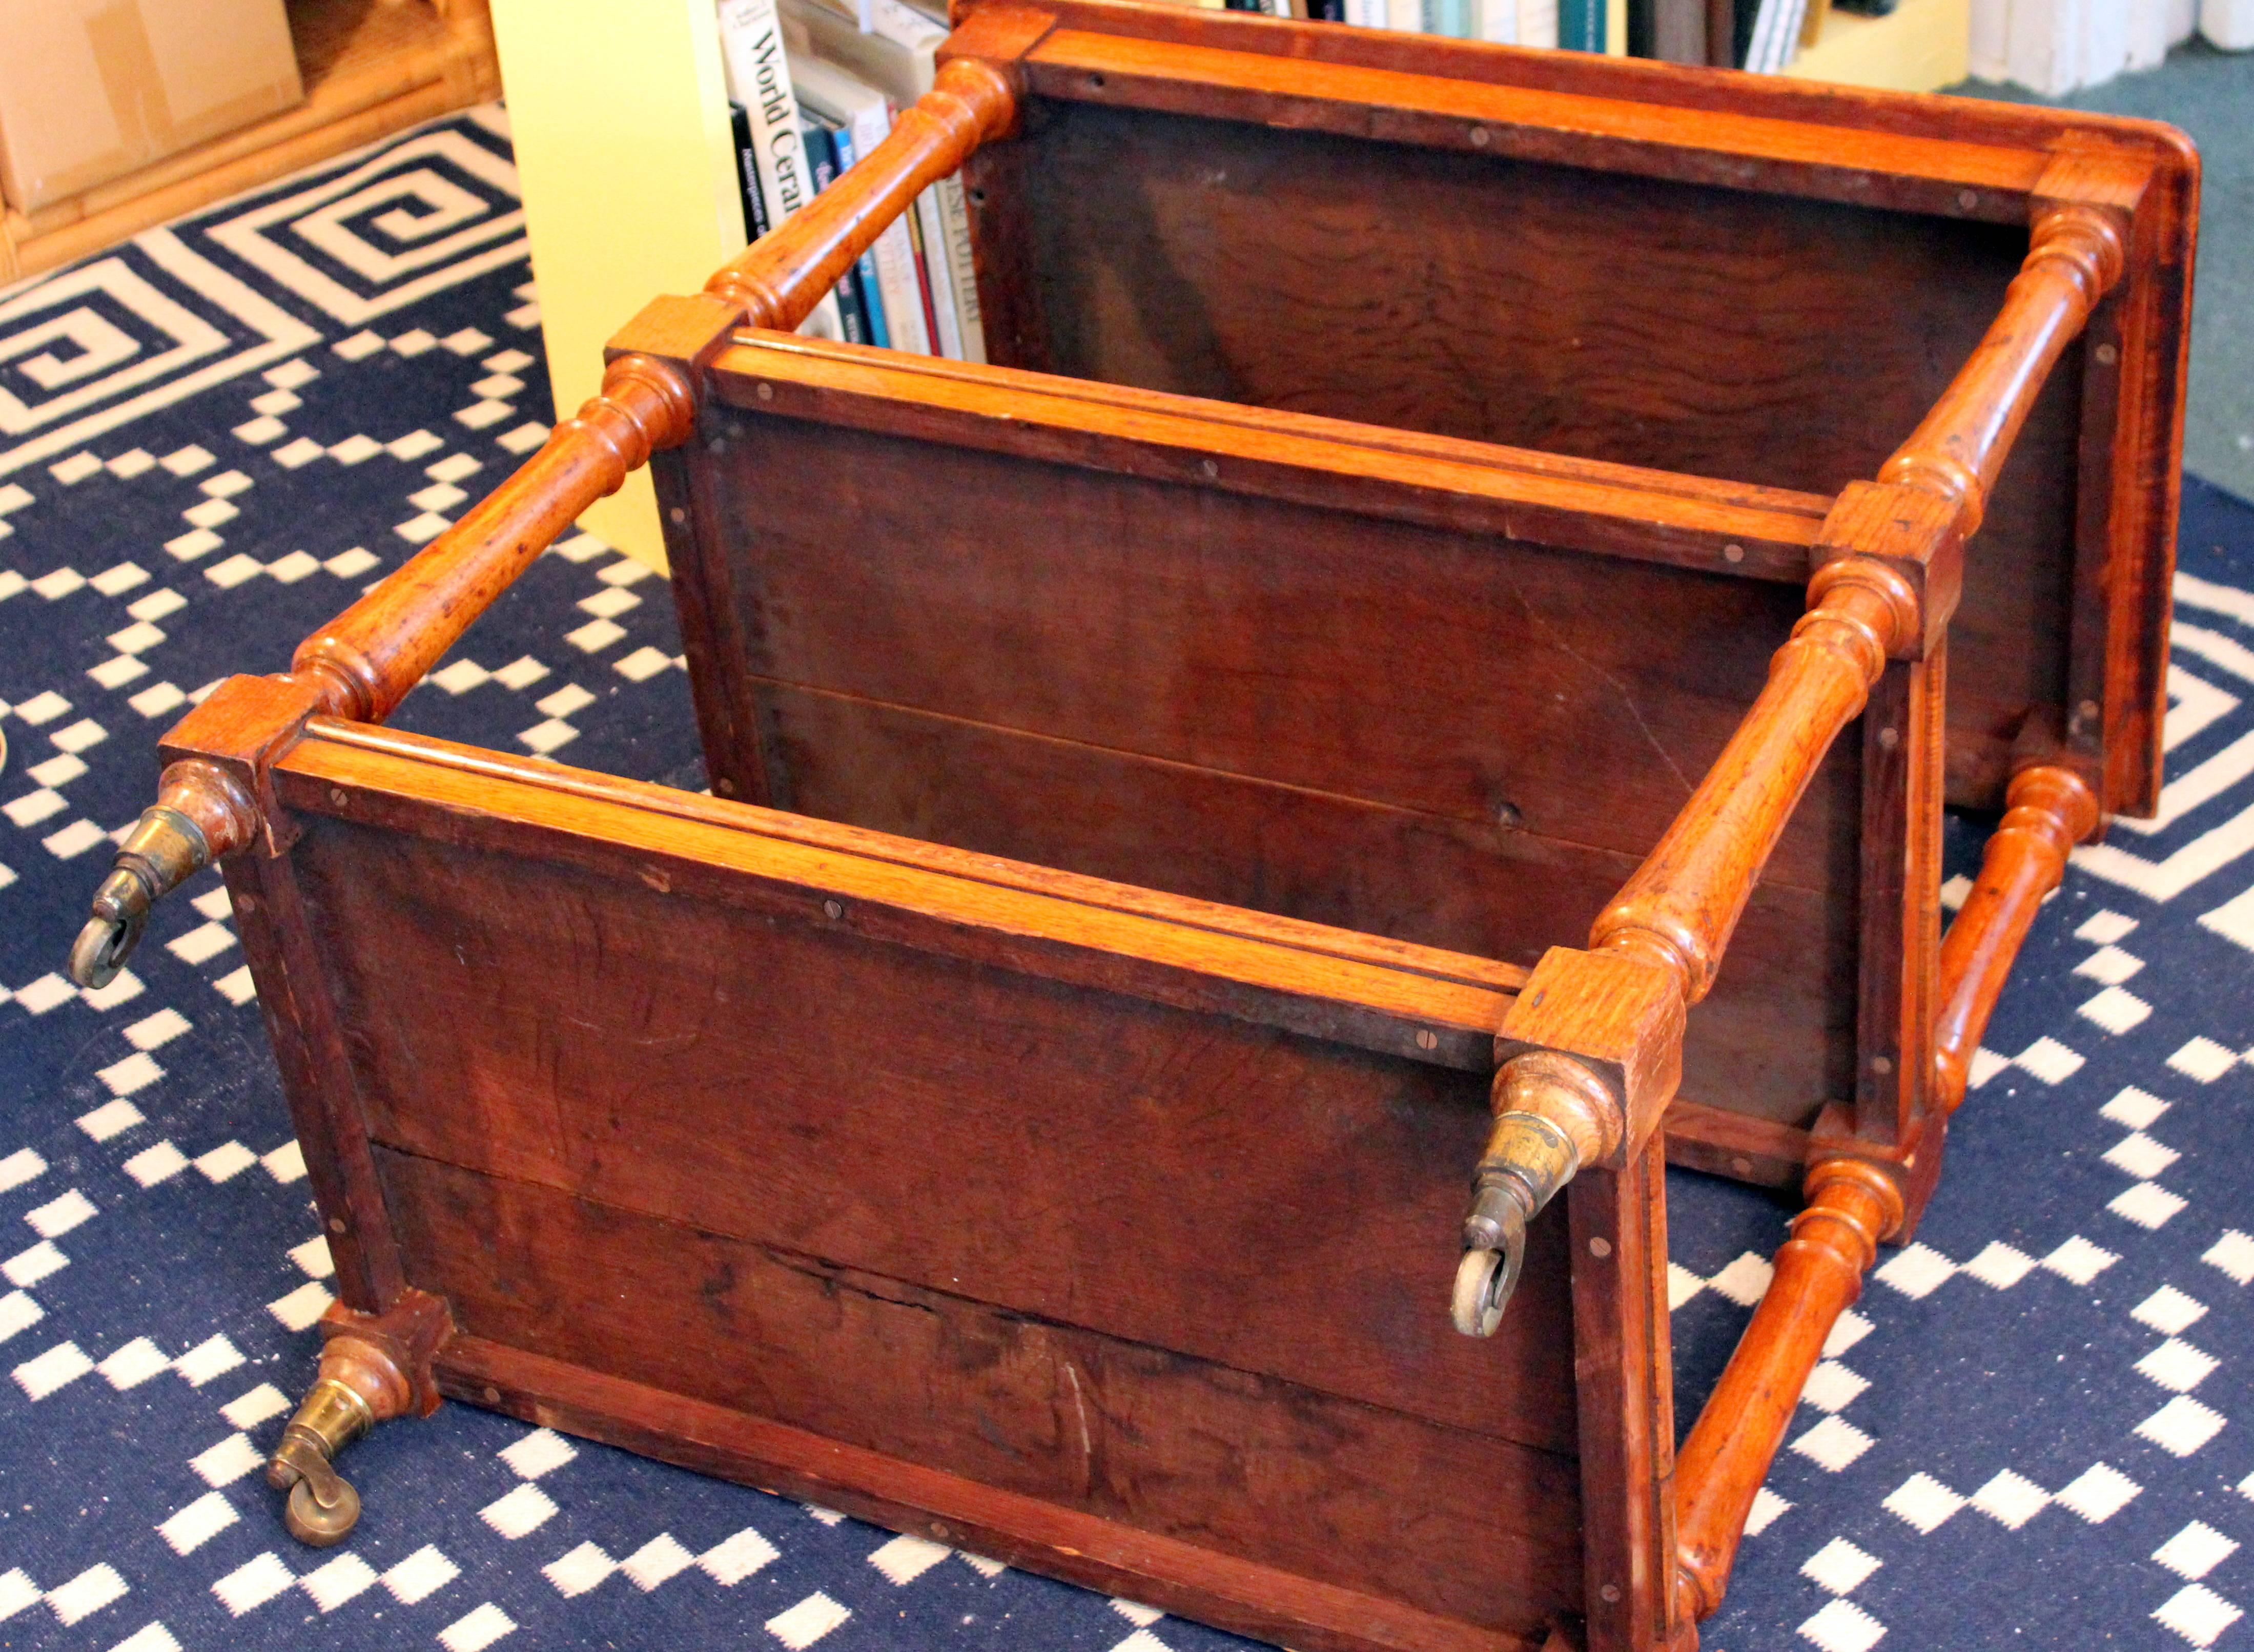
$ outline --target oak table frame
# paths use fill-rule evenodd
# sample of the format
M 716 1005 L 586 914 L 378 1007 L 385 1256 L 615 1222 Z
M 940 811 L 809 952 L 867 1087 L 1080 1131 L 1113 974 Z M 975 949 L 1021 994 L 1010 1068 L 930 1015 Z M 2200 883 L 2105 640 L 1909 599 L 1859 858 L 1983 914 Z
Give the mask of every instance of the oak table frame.
M 161 799 L 127 840 L 72 963 L 82 983 L 117 969 L 155 900 L 205 864 L 223 864 L 340 1280 L 321 1371 L 269 1470 L 308 1542 L 342 1538 L 359 1507 L 331 1460 L 359 1431 L 455 1396 L 1304 1648 L 1689 1647 L 1721 1595 L 1744 1519 L 1822 1342 L 1881 1244 L 1914 1227 L 1987 1014 L 2072 844 L 2154 802 L 2197 164 L 2180 135 L 2146 124 L 1093 0 L 964 7 L 935 87 L 841 183 L 688 298 L 659 299 L 613 340 L 604 390 L 493 495 L 298 650 L 287 676 L 232 678 L 165 737 Z M 1298 171 L 1384 235 L 1357 178 L 1410 179 L 1433 203 L 1503 180 L 1545 212 L 1578 191 L 1608 235 L 1648 220 L 1661 250 L 1755 201 L 1878 214 L 1897 242 L 1992 265 L 1999 225 L 2027 237 L 1999 308 L 1873 480 L 1723 481 L 1639 461 L 1637 443 L 1780 444 L 1748 402 L 1622 417 L 1573 381 L 1551 399 L 1561 452 L 1482 439 L 1405 347 L 1401 411 L 1368 424 L 1300 327 L 1320 292 L 1261 333 L 1223 290 L 1244 245 L 1305 253 L 1241 200 L 1168 204 L 1180 131 L 1259 177 L 1264 143 L 1335 164 Z M 654 462 L 715 797 L 696 797 L 377 727 L 484 608 L 591 501 Z M 1323 642 L 1246 616 L 1353 615 L 1357 588 L 1417 606 L 1404 570 L 1446 589 L 1370 682 L 1475 683 L 1496 579 L 1574 609 L 1583 589 L 1634 601 L 1677 682 L 1619 691 L 1704 754 L 1686 801 L 1576 794 L 1572 744 L 1499 729 L 1475 690 L 1434 694 L 1391 724 L 1408 754 L 1302 737 L 1287 698 L 1328 682 Z M 1676 1460 L 1668 1349 L 1663 1157 L 1808 1195 L 1741 1347 Z M 994 365 L 972 367 L 804 340 L 788 332 L 924 186 L 965 166 Z M 1824 1024 L 1820 1112 L 1783 1119 L 1700 1078 L 1700 1038 L 1732 1039 L 1723 954 L 1757 979 L 1808 913 L 1842 930 L 1852 1013 Z M 1946 942 L 1938 935 L 1938 828 L 1942 797 L 2007 809 Z M 1154 637 L 1196 659 L 1250 640 L 1194 718 L 1163 694 L 1122 710 Z M 1480 764 L 1481 724 L 1547 779 L 1507 808 L 1449 777 Z M 1108 280 L 1160 250 L 1194 340 Z M 1054 807 L 1096 774 L 1135 806 L 1124 836 Z M 929 524 L 892 548 L 865 536 L 915 486 Z M 977 589 L 956 612 L 915 570 L 926 550 Z M 1055 635 L 1009 606 L 1028 589 L 1065 592 Z M 1236 374 L 1216 397 L 1176 382 L 1218 360 Z M 984 649 L 1021 670 L 948 675 Z

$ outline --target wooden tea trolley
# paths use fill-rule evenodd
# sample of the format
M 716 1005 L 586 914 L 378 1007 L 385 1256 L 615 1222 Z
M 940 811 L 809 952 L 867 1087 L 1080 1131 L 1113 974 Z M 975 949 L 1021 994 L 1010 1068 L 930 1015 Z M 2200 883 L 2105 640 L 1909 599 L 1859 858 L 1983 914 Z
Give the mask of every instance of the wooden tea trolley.
M 1987 1013 L 2070 844 L 2154 802 L 2197 167 L 2181 136 L 2158 125 L 1159 7 L 1068 1 L 964 8 L 934 88 L 844 180 L 688 298 L 659 298 L 616 338 L 604 389 L 494 495 L 299 649 L 289 675 L 232 678 L 166 736 L 161 799 L 125 844 L 73 962 L 82 983 L 114 971 L 158 895 L 221 860 L 341 1280 L 318 1380 L 271 1461 L 298 1536 L 334 1542 L 359 1511 L 331 1458 L 373 1422 L 462 1398 L 1305 1648 L 1688 1648 L 1721 1596 L 1744 1518 L 1824 1339 L 1876 1252 L 1916 1224 Z M 698 796 L 383 730 L 386 716 L 558 530 L 643 462 L 655 470 L 713 796 Z M 1678 1456 L 1669 1364 L 1662 1158 L 1807 1194 L 1767 1298 Z M 993 366 L 903 357 L 788 332 L 921 188 L 963 170 Z M 2004 812 L 1975 890 L 1940 938 L 1937 850 L 1942 800 Z

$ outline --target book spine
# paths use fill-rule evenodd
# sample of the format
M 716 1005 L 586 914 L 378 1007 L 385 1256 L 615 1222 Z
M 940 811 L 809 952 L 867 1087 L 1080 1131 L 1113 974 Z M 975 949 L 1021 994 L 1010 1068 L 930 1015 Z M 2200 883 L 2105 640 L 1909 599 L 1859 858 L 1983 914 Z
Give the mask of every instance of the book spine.
M 1474 0 L 1474 38 L 1494 44 L 1517 44 L 1517 0 Z
M 857 261 L 853 278 L 858 285 L 870 344 L 880 348 L 891 347 L 891 337 L 885 316 L 881 285 L 873 248 L 864 251 Z M 858 156 L 850 128 L 836 129 L 831 135 L 841 175 L 850 169 Z
M 768 230 L 763 192 L 760 186 L 748 112 L 740 102 L 731 102 L 732 131 L 738 160 L 738 188 L 745 220 L 747 242 L 759 241 Z
M 929 282 L 929 270 L 921 236 L 920 214 L 912 210 L 902 214 L 900 221 L 906 227 L 912 251 L 911 265 L 915 288 L 915 300 L 925 340 L 924 354 L 942 354 L 938 343 L 940 337 Z
M 878 272 L 881 295 L 892 346 L 908 354 L 931 354 L 931 335 L 925 325 L 910 224 L 914 214 L 902 214 L 878 237 L 872 249 Z M 881 121 L 883 130 L 858 134 L 857 147 L 865 153 L 889 131 L 890 115 L 883 106 L 873 106 L 866 122 L 873 130 Z
M 1423 0 L 1384 0 L 1384 19 L 1382 26 L 1397 32 L 1414 32 L 1420 31 L 1423 20 Z
M 769 227 L 780 227 L 811 197 L 800 134 L 800 114 L 790 79 L 774 0 L 720 0 L 718 10 L 724 60 L 732 93 L 747 108 Z
M 1605 0 L 1559 0 L 1557 10 L 1558 45 L 1562 48 L 1602 54 L 1606 49 L 1606 27 L 1607 6 Z
M 839 172 L 835 145 L 827 127 L 809 116 L 802 122 L 802 136 L 810 173 L 812 195 L 817 196 L 834 182 Z M 844 341 L 858 344 L 870 343 L 870 335 L 854 270 L 850 267 L 833 289 Z
M 1520 0 L 1517 22 L 1519 45 L 1531 47 L 1555 48 L 1560 44 L 1558 13 L 1555 0 Z
M 963 360 L 959 317 L 956 304 L 945 231 L 935 188 L 926 188 L 915 202 L 916 231 L 938 354 L 952 360 Z
M 976 265 L 964 192 L 959 173 L 941 180 L 933 189 L 937 195 L 963 360 L 983 363 L 988 360 L 984 335 L 983 313 L 977 290 Z

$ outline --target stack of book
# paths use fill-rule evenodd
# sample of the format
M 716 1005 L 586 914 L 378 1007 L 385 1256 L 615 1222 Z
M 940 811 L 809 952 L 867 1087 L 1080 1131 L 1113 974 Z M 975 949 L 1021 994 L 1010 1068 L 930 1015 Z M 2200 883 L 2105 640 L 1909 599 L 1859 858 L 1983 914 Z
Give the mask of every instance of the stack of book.
M 886 136 L 896 114 L 931 88 L 936 51 L 948 32 L 943 21 L 899 0 L 864 0 L 854 10 L 824 0 L 718 0 L 720 41 L 735 127 L 747 239 L 754 240 L 784 221 Z M 816 336 L 974 361 L 987 359 L 960 178 L 951 177 L 930 187 L 851 269 L 800 330 Z

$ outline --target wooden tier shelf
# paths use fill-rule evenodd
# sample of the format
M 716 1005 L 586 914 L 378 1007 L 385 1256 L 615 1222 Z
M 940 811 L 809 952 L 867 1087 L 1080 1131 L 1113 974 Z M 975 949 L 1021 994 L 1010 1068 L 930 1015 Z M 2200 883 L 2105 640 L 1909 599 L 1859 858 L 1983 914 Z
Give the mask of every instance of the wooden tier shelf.
M 447 112 L 499 95 L 500 82 L 486 0 L 292 0 L 288 10 L 306 99 L 292 108 L 29 214 L 10 206 L 0 216 L 0 282 L 54 268 L 150 227 Z

